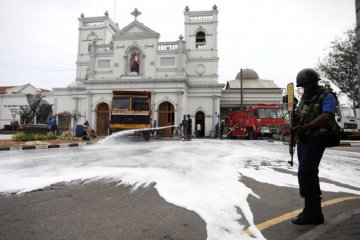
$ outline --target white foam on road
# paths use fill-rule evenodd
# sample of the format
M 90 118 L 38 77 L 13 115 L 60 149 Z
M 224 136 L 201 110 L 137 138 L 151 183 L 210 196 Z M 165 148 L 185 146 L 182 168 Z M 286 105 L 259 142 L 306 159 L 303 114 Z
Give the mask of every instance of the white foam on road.
M 296 172 L 296 164 L 289 174 L 285 171 L 277 171 L 273 169 L 287 169 L 287 162 L 289 158 L 288 147 L 276 142 L 272 143 L 265 141 L 234 141 L 206 139 L 195 139 L 191 141 L 127 141 L 118 136 L 114 136 L 101 143 L 84 147 L 61 149 L 49 149 L 29 151 L 15 151 L 0 153 L 0 192 L 25 192 L 44 187 L 58 182 L 82 179 L 95 179 L 104 178 L 130 185 L 136 188 L 141 186 L 145 187 L 152 183 L 156 183 L 155 187 L 163 198 L 170 203 L 195 211 L 206 221 L 207 227 L 208 239 L 213 240 L 224 239 L 265 239 L 253 224 L 253 216 L 247 200 L 249 195 L 257 196 L 246 186 L 241 181 L 242 176 L 250 177 L 258 181 L 280 186 L 284 186 L 298 188 L 297 177 L 292 173 Z M 360 162 L 353 159 L 360 159 L 360 154 L 331 151 L 331 154 L 326 153 L 320 167 L 320 175 L 345 184 L 359 186 L 359 172 Z M 331 184 L 321 183 L 322 190 L 337 192 L 341 191 L 360 195 L 359 191 Z M 247 221 L 254 232 L 253 238 L 241 233 Z

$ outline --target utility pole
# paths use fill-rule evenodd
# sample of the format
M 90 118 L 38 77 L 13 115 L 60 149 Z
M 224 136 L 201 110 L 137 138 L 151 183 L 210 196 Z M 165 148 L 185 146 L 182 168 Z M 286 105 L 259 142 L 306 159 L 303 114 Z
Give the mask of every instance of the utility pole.
M 356 41 L 358 42 L 360 39 L 360 0 L 356 0 L 355 2 L 356 16 Z M 357 50 L 357 62 L 358 66 L 357 70 L 358 74 L 358 78 L 353 80 L 355 83 L 357 79 L 358 85 L 357 93 L 356 93 L 356 89 L 352 90 L 355 92 L 354 97 L 355 99 L 356 94 L 358 94 L 359 101 L 358 104 L 359 109 L 360 107 L 360 52 L 358 47 Z M 356 116 L 356 118 L 360 119 L 360 116 Z M 356 110 L 355 110 L 355 114 L 356 114 Z M 355 106 L 354 105 L 354 110 L 355 108 Z M 360 110 L 359 113 L 360 115 Z M 356 84 L 355 85 L 356 87 Z
M 240 69 L 240 110 L 244 109 L 243 108 L 243 78 L 242 69 Z

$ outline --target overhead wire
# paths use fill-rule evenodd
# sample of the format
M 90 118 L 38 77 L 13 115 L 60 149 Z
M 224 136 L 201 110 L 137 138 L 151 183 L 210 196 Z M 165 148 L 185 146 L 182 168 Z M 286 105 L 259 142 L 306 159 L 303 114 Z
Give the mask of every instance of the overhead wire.
M 75 71 L 75 68 L 60 67 L 48 66 L 38 66 L 23 64 L 3 63 L 1 64 L 0 62 L 0 69 L 19 70 L 39 71 L 53 71 L 62 72 L 71 71 Z

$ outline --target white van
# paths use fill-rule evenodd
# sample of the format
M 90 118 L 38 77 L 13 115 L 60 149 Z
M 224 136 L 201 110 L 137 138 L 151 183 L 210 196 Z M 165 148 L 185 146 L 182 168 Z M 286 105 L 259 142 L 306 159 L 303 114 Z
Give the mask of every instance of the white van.
M 352 134 L 350 133 L 358 131 L 358 127 L 356 119 L 354 112 L 352 108 L 348 106 L 337 106 L 336 109 L 336 114 L 335 118 L 339 126 L 341 127 L 342 131 L 342 139 L 346 138 L 346 136 Z

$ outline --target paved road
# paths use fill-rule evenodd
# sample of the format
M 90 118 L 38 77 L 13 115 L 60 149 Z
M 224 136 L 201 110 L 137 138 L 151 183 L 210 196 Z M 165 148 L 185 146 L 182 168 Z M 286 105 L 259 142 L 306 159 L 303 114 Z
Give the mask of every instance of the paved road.
M 360 152 L 360 146 L 341 146 L 337 147 L 331 148 L 332 149 L 343 151 L 354 152 Z
M 131 191 L 130 187 L 113 183 L 96 182 L 86 184 L 78 183 L 69 184 L 58 184 L 41 190 L 20 195 L 0 196 L 0 240 L 15 240 L 19 239 L 34 240 L 44 239 L 49 240 L 61 239 L 92 240 L 106 239 L 127 240 L 161 240 L 182 239 L 197 240 L 206 239 L 206 226 L 204 221 L 195 213 L 167 203 L 162 199 L 153 187 Z
M 247 186 L 251 187 L 255 193 L 259 195 L 260 199 L 250 196 L 249 202 L 254 215 L 254 221 L 256 225 L 267 222 L 266 227 L 262 232 L 266 239 L 271 240 L 283 240 L 296 239 L 317 226 L 297 226 L 292 224 L 289 218 L 292 213 L 296 215 L 293 211 L 303 208 L 303 203 L 298 194 L 298 189 L 282 187 L 278 187 L 268 184 L 256 182 L 250 178 L 244 179 Z M 337 198 L 340 201 L 323 208 L 323 211 L 326 223 L 341 214 L 350 210 L 360 208 L 360 198 L 352 200 L 342 201 L 340 200 L 345 197 L 355 196 L 350 194 L 340 193 L 323 192 L 323 203 Z M 283 216 L 288 212 L 290 216 Z
M 153 186 L 143 189 L 132 191 L 130 187 L 114 183 L 98 182 L 84 183 L 82 181 L 69 184 L 61 183 L 36 191 L 20 195 L 0 196 L 0 240 L 29 239 L 83 239 L 89 240 L 93 239 L 154 240 L 162 239 L 167 240 L 175 239 L 194 240 L 207 239 L 206 224 L 196 213 L 168 203 L 161 198 Z M 270 225 L 261 231 L 267 240 L 282 240 L 295 239 L 316 226 L 293 226 L 288 219 L 284 218 L 279 221 L 278 217 L 301 208 L 303 203 L 299 200 L 297 189 L 284 187 L 278 187 L 268 184 L 257 182 L 249 178 L 243 178 L 242 182 L 251 188 L 261 198 L 249 197 L 250 206 L 253 212 L 255 225 L 269 221 Z M 360 199 L 337 203 L 324 208 L 324 213 L 326 220 L 330 220 L 338 215 L 351 209 L 360 208 Z M 349 194 L 324 192 L 324 201 L 349 196 Z
M 151 184 L 147 189 L 142 188 L 132 191 L 130 187 L 112 182 L 95 181 L 86 183 L 82 182 L 62 183 L 20 195 L 0 196 L 0 240 L 33 239 L 67 239 L 90 240 L 94 239 L 141 240 L 200 240 L 207 239 L 206 224 L 196 213 L 168 203 L 160 197 L 156 189 Z M 291 224 L 289 219 L 295 210 L 303 208 L 303 204 L 298 195 L 298 189 L 278 186 L 258 182 L 250 178 L 242 177 L 241 181 L 256 193 L 260 198 L 249 196 L 248 200 L 254 216 L 254 221 L 267 240 L 281 240 L 296 239 L 316 226 L 296 226 Z M 324 207 L 324 214 L 327 223 L 340 214 L 351 210 L 360 208 L 360 199 L 341 200 L 345 197 L 352 197 L 351 194 L 341 193 L 323 192 L 323 203 L 335 199 L 340 200 Z M 351 151 L 359 151 L 360 147 L 351 147 Z M 360 188 L 345 186 L 359 191 Z M 251 235 L 251 231 L 244 229 L 246 233 Z M 278 171 L 288 171 L 283 169 L 274 169 Z M 328 178 L 321 181 L 331 182 Z M 239 221 L 246 226 L 246 222 Z M 341 150 L 345 150 L 343 146 Z

